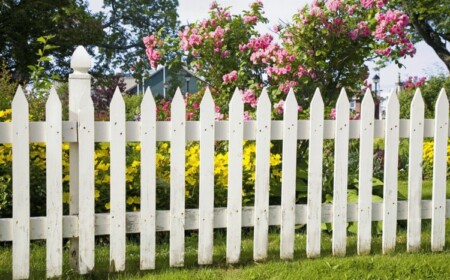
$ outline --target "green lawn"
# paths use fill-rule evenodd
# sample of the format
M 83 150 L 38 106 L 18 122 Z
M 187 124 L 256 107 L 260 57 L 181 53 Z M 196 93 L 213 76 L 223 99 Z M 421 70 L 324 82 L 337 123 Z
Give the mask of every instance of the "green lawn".
M 322 239 L 322 254 L 320 258 L 314 259 L 307 259 L 305 254 L 306 240 L 303 228 L 296 235 L 295 248 L 295 257 L 293 261 L 283 261 L 279 259 L 279 240 L 278 227 L 271 228 L 269 252 L 269 257 L 266 262 L 258 263 L 252 262 L 252 231 L 246 231 L 243 238 L 241 261 L 239 265 L 226 265 L 225 256 L 226 247 L 224 230 L 216 230 L 215 239 L 214 264 L 210 266 L 197 266 L 197 235 L 192 232 L 187 233 L 186 243 L 185 264 L 184 268 L 173 269 L 168 266 L 169 255 L 168 250 L 167 233 L 158 235 L 157 256 L 157 269 L 153 271 L 139 271 L 139 247 L 137 241 L 128 241 L 126 272 L 120 273 L 108 273 L 109 249 L 107 245 L 99 244 L 96 249 L 96 269 L 92 275 L 81 277 L 71 271 L 68 262 L 68 249 L 64 249 L 64 279 L 203 279 L 450 279 L 450 219 L 446 224 L 446 249 L 439 253 L 432 253 L 430 249 L 430 220 L 423 221 L 422 248 L 419 253 L 406 253 L 406 222 L 399 222 L 396 252 L 388 255 L 381 255 L 381 236 L 374 236 L 372 244 L 372 254 L 365 256 L 356 256 L 356 235 L 350 235 L 347 242 L 347 257 L 331 257 L 331 234 L 323 232 Z M 45 242 L 40 241 L 32 243 L 31 250 L 31 279 L 43 279 L 45 275 Z M 11 248 L 7 244 L 0 248 L 0 279 L 11 279 Z M 423 194 L 425 199 L 431 197 L 431 184 L 425 182 Z M 401 182 L 398 187 L 403 194 L 407 193 L 406 183 Z

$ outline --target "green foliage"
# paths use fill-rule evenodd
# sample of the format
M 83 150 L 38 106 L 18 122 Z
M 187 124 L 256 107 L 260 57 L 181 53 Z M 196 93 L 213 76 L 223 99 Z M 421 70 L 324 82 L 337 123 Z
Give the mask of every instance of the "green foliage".
M 143 97 L 143 95 L 126 95 L 125 94 L 124 99 L 126 110 L 126 120 L 129 121 L 137 120 L 139 117 L 141 113 L 141 104 Z
M 425 118 L 434 118 L 435 104 L 440 92 L 443 87 L 450 98 L 450 77 L 442 75 L 438 76 L 434 76 L 428 79 L 424 85 L 420 87 L 421 93 L 424 100 L 425 106 Z M 400 109 L 400 117 L 406 119 L 410 119 L 410 110 L 411 102 L 414 96 L 415 89 L 407 89 L 401 91 L 399 95 Z
M 14 97 L 14 95 L 19 85 L 19 83 L 12 78 L 12 76 L 11 72 L 7 69 L 6 65 L 3 61 L 0 65 L 0 92 L 1 96 L 0 101 L 0 110 L 4 110 L 12 108 L 11 107 L 11 103 Z
M 35 39 L 47 34 L 54 34 L 53 44 L 60 47 L 51 52 L 56 73 L 64 77 L 70 72 L 69 59 L 77 45 L 84 45 L 92 55 L 98 54 L 97 61 L 93 72 L 105 74 L 111 73 L 119 67 L 128 72 L 132 66 L 136 66 L 136 57 L 145 57 L 145 50 L 141 40 L 144 35 L 158 30 L 165 26 L 165 35 L 175 32 L 177 25 L 177 0 L 138 0 L 134 1 L 116 0 L 103 1 L 103 10 L 96 12 L 90 11 L 88 1 L 82 0 L 50 0 L 30 1 L 2 0 L 0 7 L 0 58 L 6 62 L 8 70 L 13 71 L 14 79 L 25 83 L 29 78 L 28 65 L 32 65 L 38 58 L 37 52 L 41 45 Z M 146 67 L 142 67 L 141 71 L 135 72 L 136 77 L 141 77 Z M 146 61 L 141 61 L 142 66 L 147 66 Z

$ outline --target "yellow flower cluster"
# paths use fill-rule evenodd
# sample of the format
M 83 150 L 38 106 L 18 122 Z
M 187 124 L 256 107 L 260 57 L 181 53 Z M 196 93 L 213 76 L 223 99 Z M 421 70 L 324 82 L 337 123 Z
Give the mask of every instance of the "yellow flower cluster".
M 431 164 L 433 163 L 434 151 L 434 142 L 432 141 L 425 141 L 423 145 L 423 160 L 428 163 Z M 450 165 L 450 140 L 448 141 L 447 152 L 447 165 Z

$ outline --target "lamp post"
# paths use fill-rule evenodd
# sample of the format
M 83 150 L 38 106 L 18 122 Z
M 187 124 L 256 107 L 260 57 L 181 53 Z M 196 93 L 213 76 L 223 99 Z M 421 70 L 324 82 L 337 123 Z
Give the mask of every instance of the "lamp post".
M 375 101 L 375 117 L 376 119 L 380 119 L 380 101 L 378 97 L 378 85 L 380 81 L 380 77 L 376 74 L 375 74 L 372 79 L 373 82 L 375 87 L 374 89 Z
M 163 96 L 164 100 L 166 100 L 166 94 L 168 87 L 168 83 L 166 82 L 165 81 L 163 85 L 164 89 Z
M 186 85 L 186 96 L 189 92 L 189 83 L 191 78 L 191 74 L 188 72 L 185 73 L 187 74 L 183 77 L 185 77 Z

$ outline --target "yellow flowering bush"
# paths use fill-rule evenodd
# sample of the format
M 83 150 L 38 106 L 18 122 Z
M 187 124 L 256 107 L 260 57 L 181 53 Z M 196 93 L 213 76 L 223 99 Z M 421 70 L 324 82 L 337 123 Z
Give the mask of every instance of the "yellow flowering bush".
M 428 141 L 424 141 L 423 148 L 423 173 L 425 178 L 432 178 L 434 151 L 434 141 L 432 140 L 426 140 Z M 450 176 L 450 139 L 448 140 L 447 151 L 447 176 Z
M 45 216 L 46 183 L 45 179 L 46 173 L 46 143 L 32 143 L 30 147 L 30 182 L 31 210 L 32 216 Z M 96 212 L 110 211 L 110 143 L 97 143 L 94 156 L 95 172 L 95 192 Z M 126 185 L 127 197 L 126 196 L 127 211 L 138 211 L 140 207 L 140 143 L 127 143 Z M 186 208 L 198 208 L 199 186 L 200 152 L 199 142 L 192 142 L 187 144 L 185 156 Z M 12 217 L 12 144 L 0 144 L 0 210 L 0 217 Z M 156 162 L 157 188 L 157 209 L 168 209 L 170 198 L 170 142 L 159 142 L 157 147 Z M 228 182 L 228 152 L 226 144 L 217 143 L 214 160 L 215 196 L 215 206 L 226 206 Z M 243 205 L 253 205 L 254 197 L 256 146 L 254 141 L 244 141 L 243 160 Z M 62 143 L 63 157 L 63 196 L 64 210 L 67 214 L 70 200 L 69 185 L 70 178 L 69 171 L 69 143 Z M 281 177 L 281 154 L 273 153 L 270 158 L 271 172 L 271 192 L 275 197 L 280 193 Z M 0 122 L 9 122 L 11 117 L 11 110 L 0 111 Z

